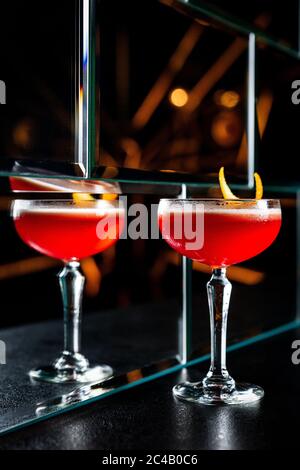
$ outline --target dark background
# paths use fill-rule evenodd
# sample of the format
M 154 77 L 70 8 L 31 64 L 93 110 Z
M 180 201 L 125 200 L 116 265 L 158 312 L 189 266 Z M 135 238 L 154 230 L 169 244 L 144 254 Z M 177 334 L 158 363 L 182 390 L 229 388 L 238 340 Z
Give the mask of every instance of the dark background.
M 74 119 L 73 112 L 75 92 L 74 74 L 75 44 L 75 11 L 76 1 L 71 0 L 47 2 L 30 1 L 4 2 L 1 8 L 0 55 L 0 79 L 5 81 L 7 89 L 7 104 L 0 108 L 0 157 L 44 159 L 73 160 L 74 156 L 73 140 L 74 130 Z

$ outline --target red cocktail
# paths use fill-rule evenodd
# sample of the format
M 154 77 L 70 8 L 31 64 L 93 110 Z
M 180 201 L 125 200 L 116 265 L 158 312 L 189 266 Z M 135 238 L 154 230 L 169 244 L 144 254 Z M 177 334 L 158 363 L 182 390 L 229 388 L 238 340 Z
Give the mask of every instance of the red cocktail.
M 69 382 L 92 382 L 105 379 L 111 376 L 113 372 L 111 367 L 105 365 L 90 367 L 89 362 L 80 352 L 81 346 L 81 314 L 83 289 L 85 280 L 79 269 L 81 259 L 103 251 L 115 243 L 119 238 L 124 226 L 124 209 L 118 201 L 95 200 L 87 201 L 78 199 L 78 201 L 47 200 L 41 201 L 34 201 L 18 200 L 14 202 L 12 212 L 17 232 L 25 243 L 41 253 L 64 261 L 65 266 L 59 276 L 64 308 L 64 350 L 62 354 L 52 365 L 39 368 L 30 372 L 30 376 L 34 379 L 56 383 Z
M 46 207 L 31 207 L 22 211 L 18 214 L 16 210 L 14 217 L 15 225 L 18 233 L 25 243 L 41 253 L 51 257 L 60 259 L 66 262 L 73 260 L 79 260 L 103 251 L 107 249 L 117 241 L 123 229 L 124 223 L 124 216 L 122 210 L 113 206 L 108 201 L 98 201 L 97 204 L 92 203 L 92 207 L 87 203 L 84 208 L 80 203 L 78 207 L 73 203 L 70 209 L 70 203 L 66 207 L 55 202 L 53 208 L 48 202 Z M 99 233 L 99 229 L 100 225 L 104 227 L 103 234 Z
M 266 249 L 275 239 L 280 229 L 281 223 L 281 209 L 273 209 L 263 210 L 263 200 L 260 208 L 256 207 L 241 207 L 240 203 L 236 203 L 231 206 L 223 203 L 223 207 L 212 207 L 208 202 L 203 204 L 202 222 L 204 227 L 203 244 L 199 249 L 188 248 L 192 240 L 192 233 L 189 235 L 184 222 L 191 220 L 191 232 L 196 226 L 196 220 L 199 215 L 199 207 L 189 212 L 180 210 L 174 202 L 174 210 L 161 211 L 159 215 L 159 225 L 165 239 L 170 245 L 174 249 L 184 256 L 208 265 L 214 268 L 221 268 L 236 264 L 253 257 Z M 182 230 L 178 228 L 181 224 Z
M 203 200 L 173 200 L 161 200 L 159 207 L 158 216 L 160 229 L 164 238 L 171 247 L 183 255 L 194 260 L 207 264 L 212 268 L 213 274 L 211 279 L 207 286 L 211 325 L 211 365 L 208 373 L 202 381 L 195 383 L 186 382 L 175 386 L 173 391 L 176 397 L 192 402 L 211 405 L 216 404 L 237 404 L 253 402 L 260 399 L 264 394 L 262 388 L 254 385 L 236 383 L 229 374 L 226 367 L 226 341 L 227 319 L 231 290 L 231 285 L 226 276 L 226 267 L 251 258 L 264 250 L 272 244 L 278 234 L 281 224 L 281 212 L 279 200 L 215 200 L 211 199 Z

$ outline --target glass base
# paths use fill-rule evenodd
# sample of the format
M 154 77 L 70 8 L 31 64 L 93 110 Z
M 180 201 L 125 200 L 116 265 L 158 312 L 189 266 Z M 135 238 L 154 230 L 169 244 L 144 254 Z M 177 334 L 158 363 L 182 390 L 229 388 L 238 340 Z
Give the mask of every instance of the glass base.
M 221 392 L 217 393 L 204 387 L 202 382 L 194 383 L 185 382 L 177 385 L 173 388 L 173 393 L 178 399 L 187 401 L 198 404 L 211 405 L 236 405 L 256 402 L 265 396 L 262 388 L 255 385 L 244 383 L 236 383 L 234 388 L 229 392 Z
M 104 380 L 109 378 L 113 376 L 113 371 L 111 367 L 107 365 L 97 365 L 99 366 L 88 367 L 87 369 L 80 371 L 75 370 L 77 369 L 63 370 L 61 371 L 53 366 L 49 366 L 43 367 L 33 370 L 29 372 L 30 377 L 34 380 L 53 383 L 90 383 Z
M 111 367 L 107 365 L 96 365 L 91 367 L 88 360 L 81 353 L 72 353 L 65 350 L 60 357 L 51 365 L 33 370 L 29 373 L 30 377 L 35 380 L 56 383 L 90 383 L 104 380 L 112 377 L 113 371 Z
M 67 351 L 63 351 L 63 352 L 52 365 L 36 369 L 29 372 L 30 377 L 35 380 L 53 383 L 72 383 L 76 384 L 89 383 L 105 380 L 113 376 L 113 371 L 111 367 L 107 365 L 100 365 L 90 366 L 88 359 L 80 353 L 74 353 Z

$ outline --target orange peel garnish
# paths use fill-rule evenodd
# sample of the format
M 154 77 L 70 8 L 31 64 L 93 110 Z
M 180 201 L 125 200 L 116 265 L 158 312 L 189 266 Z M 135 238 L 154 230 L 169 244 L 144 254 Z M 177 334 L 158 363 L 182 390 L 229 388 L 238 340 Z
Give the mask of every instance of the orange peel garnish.
M 87 193 L 73 193 L 72 197 L 75 204 L 79 204 L 83 202 L 91 201 L 95 201 L 95 199 L 91 194 Z M 105 201 L 114 201 L 118 198 L 118 194 L 109 193 L 105 193 L 101 195 L 101 199 Z
M 256 200 L 258 200 L 262 199 L 263 195 L 263 186 L 261 178 L 259 174 L 258 173 L 254 173 L 255 182 L 256 186 Z
M 234 200 L 238 199 L 232 192 L 227 183 L 225 177 L 224 168 L 223 166 L 220 170 L 219 175 L 219 182 L 222 194 L 224 199 Z
M 239 198 L 233 194 L 226 181 L 225 176 L 224 168 L 223 166 L 220 170 L 219 175 L 219 182 L 222 194 L 224 199 L 227 200 L 238 200 Z M 258 200 L 262 199 L 263 195 L 263 186 L 261 178 L 258 173 L 254 173 L 255 184 L 256 188 L 256 194 L 255 199 Z
M 118 194 L 105 193 L 102 195 L 102 199 L 108 201 L 114 201 L 118 198 Z
M 95 200 L 90 194 L 86 193 L 73 193 L 72 198 L 73 196 L 73 202 L 74 200 L 75 204 L 79 204 L 83 202 L 90 201 L 95 201 Z

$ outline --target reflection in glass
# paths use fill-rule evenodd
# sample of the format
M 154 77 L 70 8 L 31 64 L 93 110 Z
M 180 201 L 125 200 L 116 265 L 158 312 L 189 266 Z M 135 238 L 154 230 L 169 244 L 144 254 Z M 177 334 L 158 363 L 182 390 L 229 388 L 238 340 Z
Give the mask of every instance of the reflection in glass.
M 71 406 L 77 405 L 81 403 L 115 393 L 119 389 L 125 390 L 141 383 L 145 380 L 149 381 L 159 375 L 163 376 L 178 369 L 178 361 L 174 357 L 173 359 L 163 360 L 129 372 L 109 378 L 107 380 L 79 387 L 70 392 L 45 401 L 38 404 L 35 410 L 35 414 L 38 416 L 43 416 L 55 412 L 62 411 Z
M 213 273 L 207 287 L 211 326 L 211 364 L 210 369 L 204 380 L 196 383 L 187 382 L 177 385 L 174 389 L 175 396 L 188 401 L 210 405 L 219 404 L 236 404 L 253 402 L 263 397 L 264 392 L 260 387 L 248 384 L 237 384 L 234 379 L 230 376 L 226 367 L 226 349 L 227 319 L 232 286 L 226 276 L 226 268 L 255 256 L 269 247 L 278 235 L 281 224 L 281 212 L 279 200 L 223 200 L 219 199 L 195 200 L 170 200 L 161 200 L 159 207 L 159 225 L 164 238 L 170 246 L 184 256 L 211 266 Z
M 14 176 L 9 178 L 11 190 L 16 193 L 31 192 L 43 192 L 50 193 L 54 192 L 63 193 L 76 193 L 99 194 L 121 194 L 120 184 L 116 182 L 112 183 L 103 181 L 83 180 L 61 179 L 54 178 L 49 176 L 49 178 L 43 178 Z
M 116 243 L 123 229 L 124 221 L 124 210 L 119 201 L 93 200 L 87 201 L 77 197 L 75 201 L 65 200 L 39 200 L 35 201 L 17 200 L 13 203 L 12 214 L 17 232 L 24 242 L 42 254 L 64 261 L 65 266 L 58 276 L 62 295 L 64 310 L 64 351 L 51 366 L 30 371 L 30 376 L 34 379 L 58 383 L 65 382 L 90 382 L 102 379 L 112 375 L 112 369 L 105 365 L 91 367 L 88 360 L 81 353 L 81 320 L 82 298 L 85 279 L 79 270 L 80 260 L 105 250 Z

